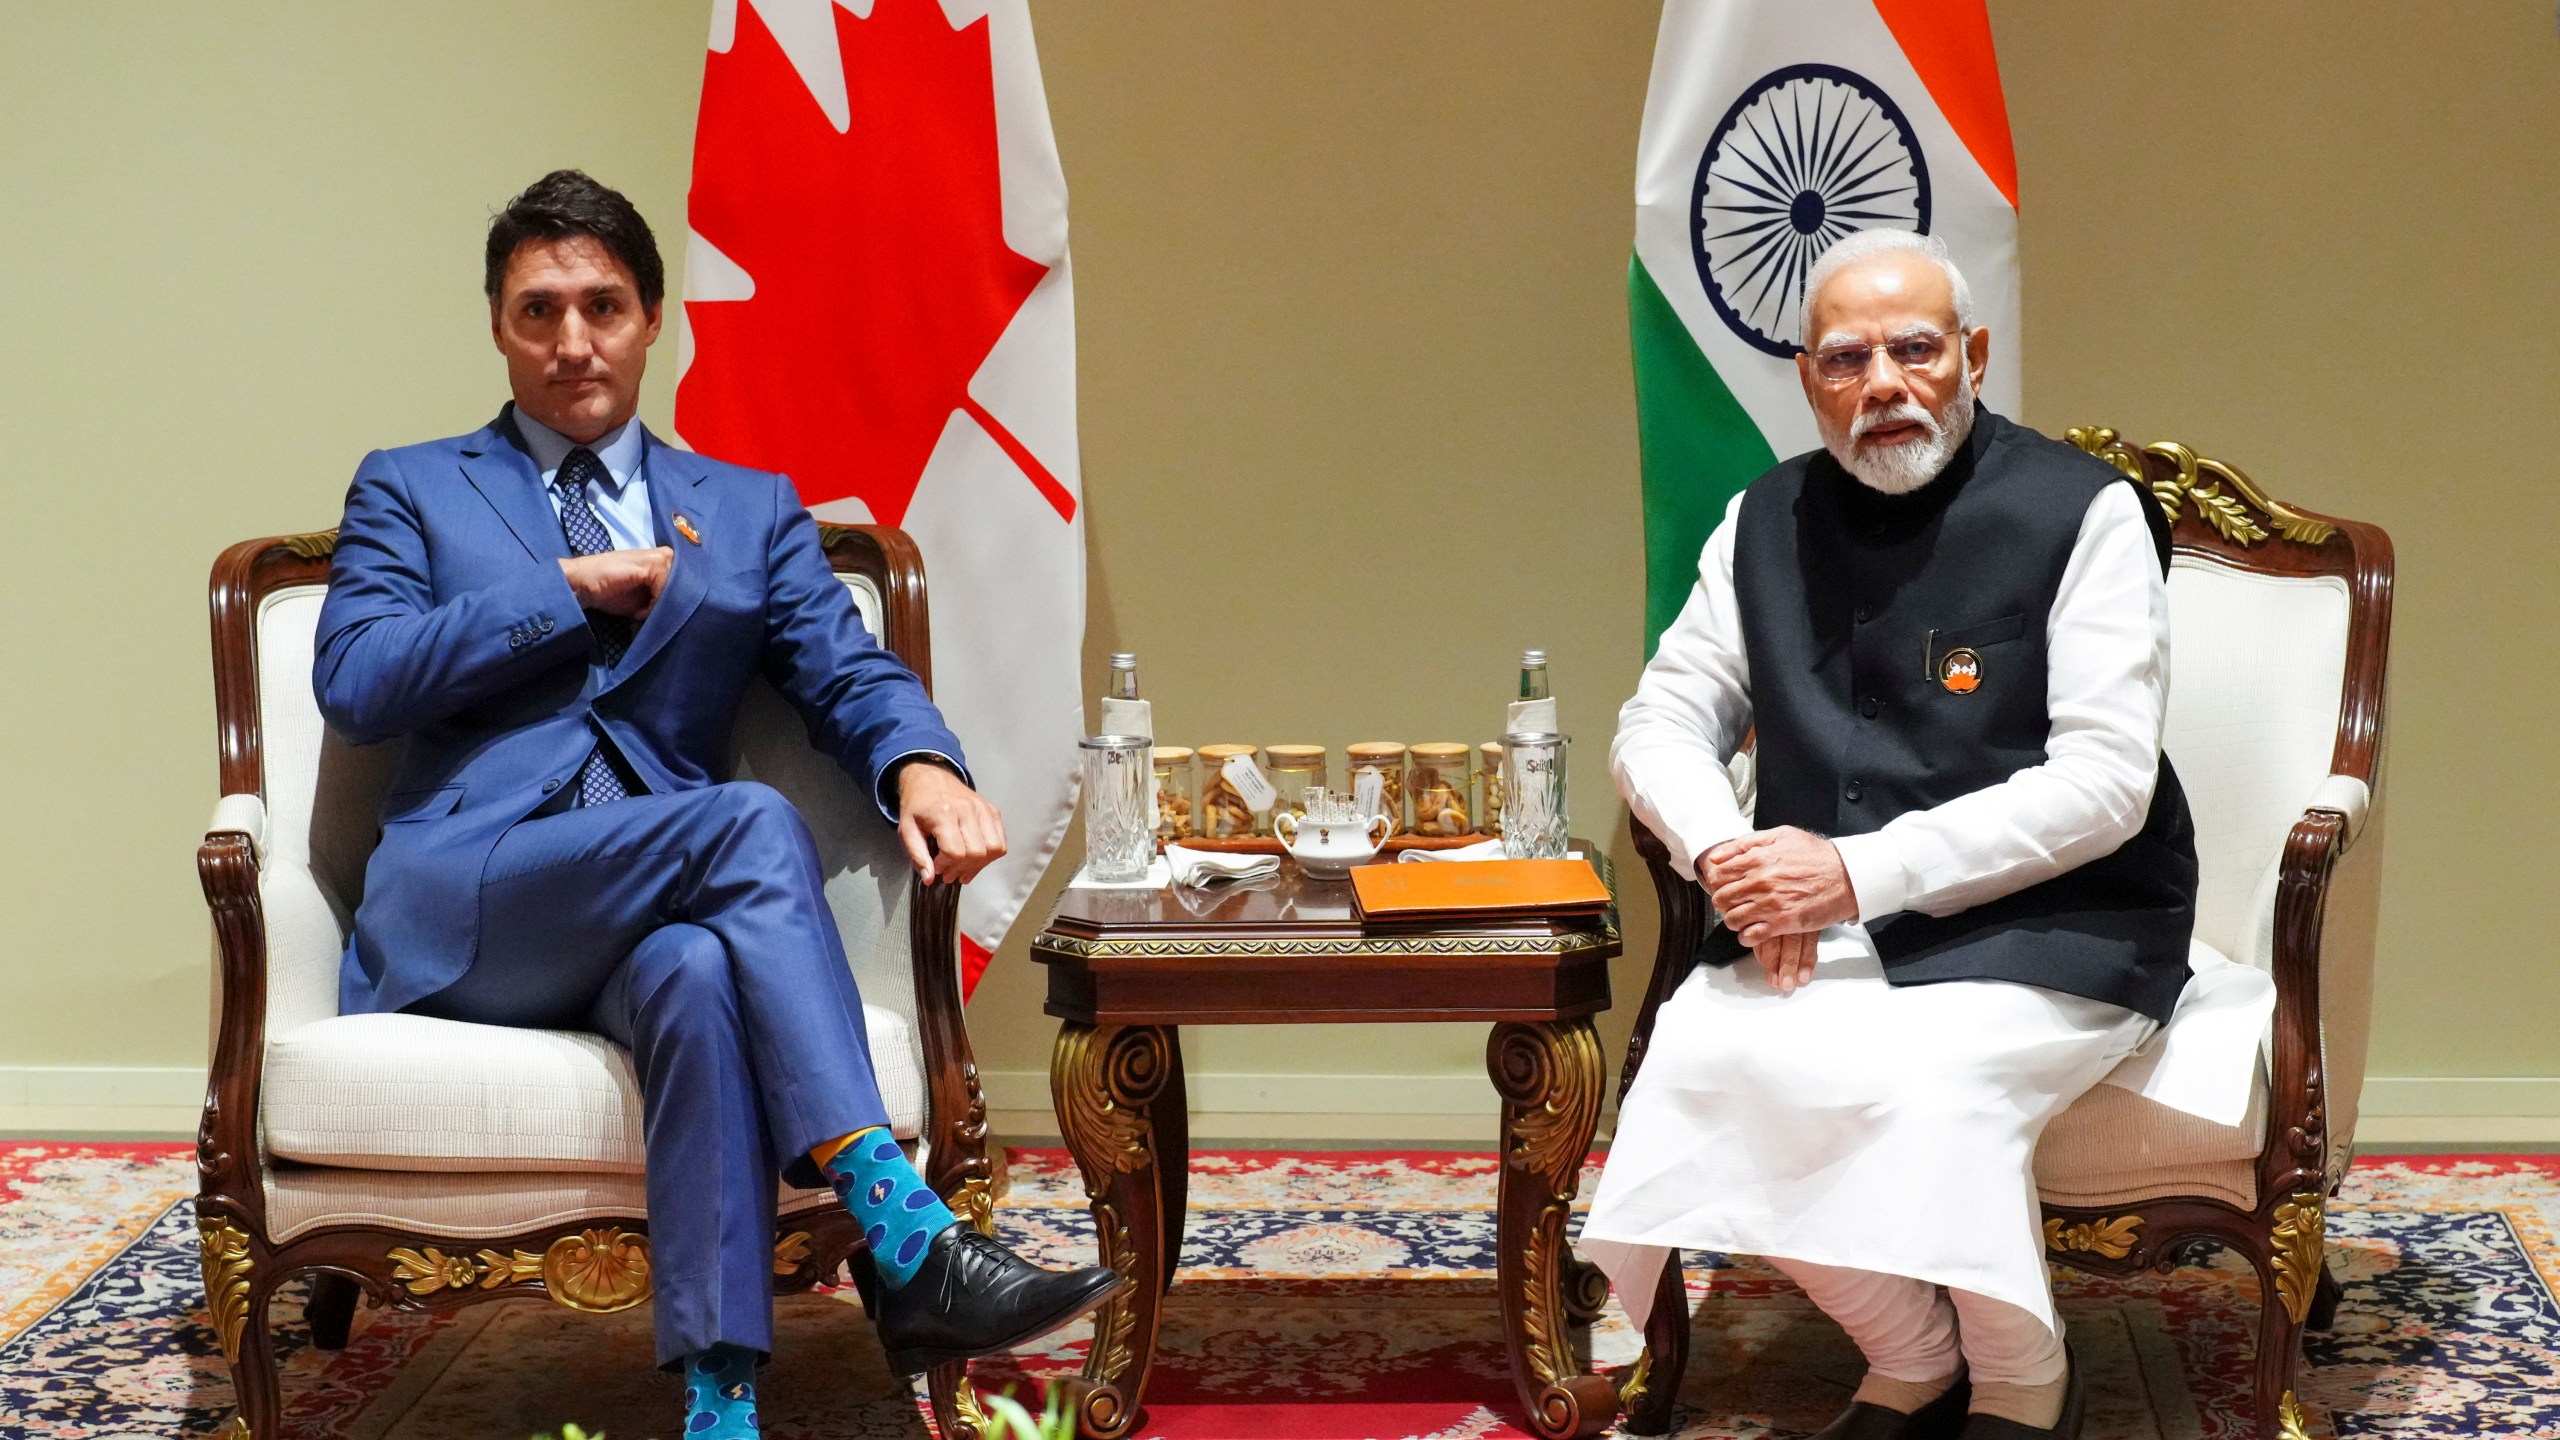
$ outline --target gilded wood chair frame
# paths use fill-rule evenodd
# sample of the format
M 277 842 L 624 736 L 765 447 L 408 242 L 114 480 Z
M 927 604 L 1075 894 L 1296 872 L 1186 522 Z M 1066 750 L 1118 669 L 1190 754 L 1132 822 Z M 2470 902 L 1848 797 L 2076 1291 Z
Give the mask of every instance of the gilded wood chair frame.
M 429 1231 L 370 1225 L 327 1225 L 279 1242 L 268 1237 L 259 1106 L 266 1041 L 267 943 L 255 843 L 243 830 L 215 830 L 204 836 L 196 862 L 216 934 L 219 993 L 214 1053 L 198 1139 L 198 1227 L 209 1316 L 235 1385 L 238 1406 L 222 1440 L 270 1440 L 281 1433 L 277 1364 L 267 1320 L 269 1303 L 287 1279 L 310 1276 L 307 1318 L 320 1349 L 344 1346 L 359 1293 L 398 1309 L 449 1310 L 494 1299 L 541 1297 L 580 1311 L 627 1309 L 648 1299 L 647 1224 L 643 1214 L 607 1215 L 507 1237 L 459 1242 Z M 959 885 L 919 886 L 909 915 L 912 964 L 927 1093 L 926 1177 L 957 1214 L 992 1233 L 995 1178 L 986 1151 L 985 1099 L 963 1015 L 958 948 Z M 281 589 L 325 583 L 336 537 L 332 531 L 241 542 L 222 553 L 211 572 L 210 604 L 222 794 L 262 795 L 264 775 L 256 647 L 260 603 Z M 882 598 L 887 634 L 880 638 L 931 688 L 924 566 L 913 540 L 895 527 L 821 525 L 822 542 L 836 573 L 866 577 Z M 778 1216 L 774 1270 L 777 1293 L 796 1293 L 837 1277 L 865 1240 L 849 1214 L 830 1198 Z M 978 1440 L 987 1427 L 964 1364 L 934 1368 L 927 1382 L 940 1432 L 951 1440 Z
M 2102 1208 L 2047 1203 L 2044 1228 L 2053 1260 L 2104 1276 L 2172 1269 L 2219 1245 L 2245 1255 L 2263 1288 L 2252 1396 L 2261 1435 L 2303 1440 L 2308 1433 L 2295 1388 L 2302 1332 L 2330 1324 L 2339 1291 L 2324 1259 L 2325 1199 L 2334 1194 L 2352 1157 L 2352 1124 L 2334 1124 L 2326 1077 L 2330 1062 L 2322 1021 L 2324 977 L 2350 1003 L 2369 1006 L 2369 951 L 2362 974 L 2324 968 L 2323 931 L 2336 918 L 2370 935 L 2379 897 L 2382 745 L 2393 578 L 2393 546 L 2378 526 L 2303 512 L 2270 499 L 2238 470 L 2170 441 L 2135 449 L 2110 429 L 2070 430 L 2071 441 L 2144 484 L 2170 515 L 2175 552 L 2267 576 L 2335 576 L 2347 585 L 2349 616 L 2340 710 L 2329 772 L 2362 780 L 2373 797 L 2361 828 L 2350 836 L 2350 817 L 2335 809 L 2306 808 L 2285 837 L 2275 904 L 2273 970 L 2278 992 L 2264 1145 L 2253 1167 L 2259 1204 L 2246 1210 L 2217 1197 L 2167 1193 Z M 1660 949 L 1626 1053 L 1620 1098 L 1638 1074 L 1658 1011 L 1690 971 L 1710 918 L 1702 889 L 1647 827 L 1635 821 L 1632 837 L 1651 874 L 1661 908 Z M 1666 1432 L 1687 1358 L 1690 1316 L 1675 1253 L 1652 1315 L 1645 1318 L 1646 1351 L 1622 1392 L 1630 1433 Z

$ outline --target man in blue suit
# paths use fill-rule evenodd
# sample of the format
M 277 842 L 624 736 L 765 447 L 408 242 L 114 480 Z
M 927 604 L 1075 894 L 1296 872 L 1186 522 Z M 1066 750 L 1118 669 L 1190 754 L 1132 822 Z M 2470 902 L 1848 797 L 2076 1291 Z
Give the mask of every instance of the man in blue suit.
M 805 825 L 779 793 L 722 774 L 743 687 L 760 674 L 799 710 L 813 739 L 875 797 L 926 883 L 961 883 L 1004 852 L 1002 819 L 970 786 L 961 749 L 911 671 L 869 636 L 788 481 L 667 446 L 634 419 L 647 350 L 660 332 L 664 273 L 649 227 L 623 196 L 572 170 L 530 186 L 491 223 L 485 284 L 514 402 L 474 434 L 367 455 L 349 491 L 319 629 L 314 684 L 327 722 L 353 743 L 405 742 L 341 978 L 343 1012 L 402 1011 L 490 1024 L 593 1029 L 630 1047 L 643 1088 L 659 1361 L 687 1370 L 690 1437 L 753 1435 L 752 1368 L 771 1347 L 770 1262 L 777 1174 L 828 1180 L 865 1226 L 875 1321 L 899 1373 L 1016 1346 L 1092 1310 L 1120 1283 L 1109 1269 L 1045 1272 L 956 1221 L 905 1160 L 888 1131 L 856 993 Z

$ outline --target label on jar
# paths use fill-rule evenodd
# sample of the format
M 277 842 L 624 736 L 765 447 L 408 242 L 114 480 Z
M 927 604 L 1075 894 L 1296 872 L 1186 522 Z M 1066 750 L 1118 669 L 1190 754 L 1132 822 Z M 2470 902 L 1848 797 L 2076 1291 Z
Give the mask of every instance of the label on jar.
M 1363 769 L 1356 772 L 1353 786 L 1355 805 L 1363 815 L 1377 815 L 1385 813 L 1383 773 L 1375 769 Z
M 1248 808 L 1257 813 L 1269 811 L 1277 799 L 1277 791 L 1250 755 L 1235 755 L 1225 760 L 1220 771 Z

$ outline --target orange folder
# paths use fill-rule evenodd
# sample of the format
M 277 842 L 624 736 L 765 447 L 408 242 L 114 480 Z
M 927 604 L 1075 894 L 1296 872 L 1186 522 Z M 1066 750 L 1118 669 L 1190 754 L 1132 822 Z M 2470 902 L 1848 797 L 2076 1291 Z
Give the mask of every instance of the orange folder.
M 1591 864 L 1581 859 L 1523 859 L 1470 862 L 1373 864 L 1354 868 L 1350 876 L 1361 915 L 1368 920 L 1416 921 L 1508 915 L 1581 915 L 1601 913 L 1612 900 Z

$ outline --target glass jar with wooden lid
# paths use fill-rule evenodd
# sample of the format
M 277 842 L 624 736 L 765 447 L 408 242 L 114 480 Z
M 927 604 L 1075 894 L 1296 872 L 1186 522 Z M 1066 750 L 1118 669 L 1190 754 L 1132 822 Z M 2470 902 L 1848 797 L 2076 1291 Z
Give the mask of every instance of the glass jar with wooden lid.
M 1159 844 L 1176 843 L 1195 837 L 1198 799 L 1196 756 L 1191 748 L 1176 746 L 1154 746 L 1152 753 L 1157 821 L 1155 833 Z
M 1327 752 L 1324 746 L 1310 744 L 1270 744 L 1263 749 L 1267 775 L 1277 794 L 1271 813 L 1274 818 L 1284 811 L 1303 818 L 1306 810 L 1304 794 L 1308 788 L 1327 786 Z
M 1503 804 L 1502 758 L 1504 749 L 1499 742 L 1484 742 L 1479 745 L 1474 787 L 1475 813 L 1479 833 L 1498 837 L 1501 832 L 1501 812 Z
M 1206 744 L 1197 750 L 1201 779 L 1197 832 L 1203 838 L 1222 839 L 1246 837 L 1267 832 L 1267 813 L 1257 816 L 1224 773 L 1224 764 L 1233 757 L 1256 758 L 1259 749 L 1247 743 Z
M 1404 804 L 1407 748 L 1403 742 L 1373 741 L 1354 743 L 1346 747 L 1346 786 L 1356 796 L 1359 792 L 1360 777 L 1365 773 L 1376 773 L 1380 778 L 1380 808 L 1369 813 L 1384 813 L 1391 822 L 1389 834 L 1403 833 L 1407 828 Z
M 1449 837 L 1470 834 L 1469 746 L 1458 742 L 1423 742 L 1409 747 L 1406 790 L 1410 798 L 1412 832 L 1420 836 Z

